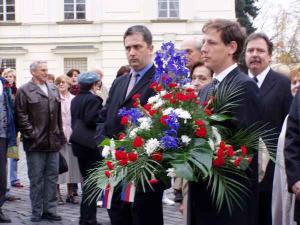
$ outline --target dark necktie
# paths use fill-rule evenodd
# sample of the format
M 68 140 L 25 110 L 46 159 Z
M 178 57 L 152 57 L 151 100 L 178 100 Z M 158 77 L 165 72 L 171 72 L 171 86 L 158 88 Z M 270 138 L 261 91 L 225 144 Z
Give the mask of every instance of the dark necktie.
M 210 86 L 208 92 L 208 96 L 207 94 L 208 97 L 213 96 L 214 96 L 215 92 L 216 92 L 217 86 L 219 82 L 216 78 L 213 78 L 213 79 Z
M 131 74 L 131 76 L 129 84 L 127 89 L 126 96 L 127 97 L 134 87 L 136 83 L 137 83 L 140 76 L 140 74 Z
M 255 75 L 252 79 L 258 84 L 258 80 L 256 76 Z

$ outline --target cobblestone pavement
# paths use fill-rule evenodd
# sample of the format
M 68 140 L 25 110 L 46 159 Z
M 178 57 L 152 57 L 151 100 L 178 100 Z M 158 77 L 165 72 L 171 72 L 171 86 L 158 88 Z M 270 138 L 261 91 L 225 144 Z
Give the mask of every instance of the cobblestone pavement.
M 24 152 L 21 149 L 21 159 L 18 164 L 18 174 L 20 179 L 22 183 L 26 187 L 22 188 L 11 188 L 11 193 L 22 199 L 12 202 L 5 202 L 3 208 L 4 212 L 8 214 L 12 220 L 12 225 L 59 225 L 73 225 L 78 224 L 79 210 L 79 205 L 67 204 L 58 207 L 58 213 L 62 216 L 63 220 L 60 222 L 50 222 L 44 221 L 37 223 L 30 222 L 31 208 L 29 196 L 29 182 L 28 178 L 27 173 L 26 161 Z M 178 205 L 170 206 L 164 205 L 164 219 L 165 225 L 178 225 L 183 224 L 181 215 L 178 211 Z M 98 221 L 105 225 L 109 225 L 110 221 L 106 209 L 98 208 L 97 215 Z M 66 193 L 66 185 L 61 185 L 62 193 L 65 197 Z M 172 193 L 168 190 L 168 196 L 172 199 Z M 79 192 L 80 195 L 80 189 Z

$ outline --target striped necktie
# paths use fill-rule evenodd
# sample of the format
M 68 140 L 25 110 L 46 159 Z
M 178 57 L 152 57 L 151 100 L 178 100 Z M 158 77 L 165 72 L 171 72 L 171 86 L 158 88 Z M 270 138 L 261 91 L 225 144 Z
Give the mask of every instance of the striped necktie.
M 130 93 L 134 87 L 136 83 L 137 83 L 140 76 L 140 74 L 131 74 L 130 82 L 129 83 L 126 94 L 126 99 L 127 97 Z

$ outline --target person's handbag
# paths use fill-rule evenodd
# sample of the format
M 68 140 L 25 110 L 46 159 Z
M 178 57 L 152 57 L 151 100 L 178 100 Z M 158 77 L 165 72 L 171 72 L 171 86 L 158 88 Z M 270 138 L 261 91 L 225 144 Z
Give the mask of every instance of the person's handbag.
M 63 155 L 59 152 L 59 174 L 62 174 L 68 171 L 68 165 L 66 160 Z
M 81 120 L 77 119 L 76 122 L 69 140 L 70 143 L 78 145 L 85 148 L 92 149 L 94 149 L 93 150 L 97 148 L 97 145 L 95 137 L 96 135 L 96 129 L 92 129 L 85 125 L 85 123 Z

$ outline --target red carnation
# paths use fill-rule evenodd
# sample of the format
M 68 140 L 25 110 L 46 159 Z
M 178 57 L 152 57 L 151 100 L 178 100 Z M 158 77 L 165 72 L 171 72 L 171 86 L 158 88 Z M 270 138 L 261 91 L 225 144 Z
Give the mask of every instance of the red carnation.
M 238 167 L 239 166 L 242 159 L 243 158 L 240 157 L 236 158 L 234 162 L 234 166 Z
M 140 98 L 141 96 L 142 95 L 138 93 L 132 96 L 133 101 L 134 100 L 136 100 Z
M 133 103 L 133 107 L 137 108 L 139 104 L 140 103 L 136 101 L 136 102 Z
M 177 99 L 173 98 L 171 98 L 170 101 L 171 104 L 173 104 L 177 103 Z
M 229 146 L 226 146 L 227 153 L 229 157 L 231 157 L 235 155 L 235 153 L 233 147 L 231 145 L 227 145 Z
M 117 150 L 115 152 L 115 156 L 116 160 L 120 160 L 128 158 L 127 157 L 127 155 L 125 151 L 121 151 Z
M 196 99 L 197 97 L 197 95 L 193 92 L 191 92 L 187 94 L 187 97 L 190 99 Z
M 137 136 L 133 141 L 132 145 L 134 148 L 138 148 L 143 146 L 144 142 L 143 138 L 139 136 Z
M 159 180 L 155 179 L 151 179 L 150 181 L 149 179 L 150 184 L 155 184 L 159 182 Z
M 155 89 L 158 85 L 158 83 L 157 82 L 153 82 L 150 84 L 150 88 Z
M 189 92 L 193 92 L 196 91 L 192 88 L 187 88 L 186 91 Z
M 202 120 L 196 120 L 195 123 L 197 126 L 204 126 L 205 124 L 206 123 Z
M 149 111 L 150 116 L 154 116 L 156 112 L 156 110 L 152 109 Z
M 105 170 L 107 171 L 103 172 L 105 173 L 105 176 L 109 178 L 111 175 L 110 171 Z
M 161 153 L 153 153 L 151 156 L 152 160 L 156 161 L 160 161 L 164 158 L 163 157 Z
M 217 153 L 216 152 L 217 157 L 222 158 L 226 157 L 225 156 L 225 154 L 224 149 L 220 148 L 218 148 Z
M 138 157 L 137 153 L 133 152 L 129 152 L 131 153 L 128 153 L 128 157 L 129 161 L 135 162 L 136 161 Z
M 119 160 L 119 165 L 123 166 L 127 165 L 128 161 L 128 159 L 121 159 L 123 160 Z
M 212 111 L 210 109 L 206 108 L 205 107 L 204 112 L 209 116 L 213 115 L 212 114 Z
M 128 116 L 123 116 L 121 119 L 121 125 L 125 125 L 124 126 L 128 124 L 129 119 Z
M 177 84 L 175 83 L 170 83 L 167 85 L 171 88 L 173 88 L 177 86 Z
M 219 147 L 223 150 L 225 150 L 226 146 L 224 140 L 221 140 L 220 145 L 219 143 Z
M 152 107 L 153 106 L 149 103 L 148 103 L 144 105 L 143 108 L 148 111 L 150 111 Z
M 121 140 L 125 138 L 126 136 L 126 134 L 122 132 L 119 136 L 118 139 Z
M 159 92 L 161 91 L 163 87 L 160 85 L 159 84 L 156 88 L 156 91 Z
M 197 128 L 196 131 L 196 136 L 198 137 L 205 138 L 207 133 L 206 128 L 204 127 L 199 127 L 201 128 Z
M 111 170 L 115 169 L 114 168 L 113 163 L 111 161 L 107 161 L 106 164 L 107 167 Z
M 242 156 L 245 156 L 247 153 L 247 148 L 244 144 L 242 147 L 241 145 Z
M 225 162 L 224 158 L 220 157 L 218 157 L 212 161 L 213 166 L 215 167 L 219 167 L 224 166 Z
M 176 93 L 176 99 L 177 99 L 184 102 L 188 100 L 189 99 L 187 95 L 180 93 Z
M 170 117 L 167 115 L 163 115 L 160 119 L 160 123 L 164 125 L 168 125 L 167 124 L 166 120 Z
M 168 99 L 172 98 L 172 94 L 171 93 L 167 93 L 169 94 L 165 94 L 165 95 L 161 97 L 164 99 Z

